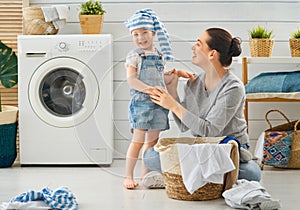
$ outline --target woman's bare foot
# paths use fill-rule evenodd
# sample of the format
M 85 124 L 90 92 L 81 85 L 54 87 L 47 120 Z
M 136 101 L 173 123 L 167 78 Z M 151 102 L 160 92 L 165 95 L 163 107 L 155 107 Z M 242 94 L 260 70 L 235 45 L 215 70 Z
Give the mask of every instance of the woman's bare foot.
M 137 187 L 138 185 L 138 183 L 133 180 L 133 178 L 126 177 L 123 182 L 123 186 L 127 189 L 133 189 Z

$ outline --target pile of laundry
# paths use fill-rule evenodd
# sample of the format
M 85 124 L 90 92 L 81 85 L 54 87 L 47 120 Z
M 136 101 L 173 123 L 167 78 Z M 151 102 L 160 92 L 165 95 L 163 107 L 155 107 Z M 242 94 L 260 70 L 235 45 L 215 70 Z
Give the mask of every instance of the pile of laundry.
M 8 202 L 4 202 L 0 204 L 0 210 L 25 209 L 32 209 L 36 210 L 41 209 L 48 210 L 52 209 L 59 210 L 77 210 L 78 204 L 75 197 L 72 192 L 71 193 L 67 187 L 62 187 L 52 190 L 45 186 L 41 191 L 29 190 L 13 198 Z
M 270 195 L 266 190 L 259 182 L 255 181 L 250 181 L 243 179 L 239 180 L 237 180 L 236 184 L 234 184 L 232 188 L 223 192 L 222 196 L 225 198 L 225 202 L 231 207 L 241 209 L 254 210 L 273 210 L 281 208 L 281 204 L 280 204 L 279 200 L 273 200 Z
M 56 29 L 61 29 L 65 26 L 67 19 L 68 21 L 70 17 L 69 10 L 68 6 L 64 5 L 54 5 L 50 7 L 43 7 L 41 8 L 43 12 L 44 16 L 46 22 L 52 22 L 52 23 Z
M 224 180 L 224 174 L 233 170 L 236 168 L 233 162 L 230 157 L 231 149 L 231 144 L 196 144 L 192 145 L 184 144 L 176 144 L 178 150 L 178 154 L 180 163 L 181 172 L 184 184 L 187 190 L 191 194 L 197 190 L 208 183 L 223 184 Z

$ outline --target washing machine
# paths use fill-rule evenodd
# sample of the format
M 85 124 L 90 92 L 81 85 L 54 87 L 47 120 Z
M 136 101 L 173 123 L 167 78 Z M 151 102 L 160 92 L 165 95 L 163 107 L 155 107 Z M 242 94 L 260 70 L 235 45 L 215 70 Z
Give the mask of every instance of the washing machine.
M 81 35 L 18 35 L 18 56 L 19 78 L 18 87 L 19 109 L 19 127 L 20 161 L 21 165 L 62 165 L 84 164 L 108 165 L 112 164 L 113 144 L 113 126 L 112 83 L 113 75 L 112 52 L 112 38 L 111 34 Z

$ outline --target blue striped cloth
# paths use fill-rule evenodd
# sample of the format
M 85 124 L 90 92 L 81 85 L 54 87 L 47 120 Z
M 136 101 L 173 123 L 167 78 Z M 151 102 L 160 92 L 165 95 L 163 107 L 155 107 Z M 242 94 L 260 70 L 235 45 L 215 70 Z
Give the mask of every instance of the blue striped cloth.
M 144 29 L 156 32 L 159 44 L 161 48 L 161 52 L 163 55 L 165 60 L 167 60 L 171 61 L 174 59 L 172 55 L 171 43 L 170 41 L 169 34 L 164 25 L 159 19 L 155 12 L 148 8 L 145 9 L 137 10 L 132 17 L 125 21 L 125 24 L 127 28 L 129 28 L 130 32 L 136 29 Z
M 47 187 L 44 188 L 38 192 L 34 190 L 29 190 L 26 192 L 24 192 L 10 200 L 10 202 L 20 202 L 39 201 L 43 201 L 50 207 L 54 209 L 61 210 L 77 210 L 78 206 L 78 204 L 75 197 L 72 192 L 71 193 L 67 187 L 61 187 L 54 190 L 52 190 Z

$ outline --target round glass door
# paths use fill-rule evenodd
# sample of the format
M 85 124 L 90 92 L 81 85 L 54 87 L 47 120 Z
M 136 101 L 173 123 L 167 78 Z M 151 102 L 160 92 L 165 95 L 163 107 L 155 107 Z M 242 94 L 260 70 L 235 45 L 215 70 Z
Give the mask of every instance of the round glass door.
M 58 58 L 54 58 L 47 61 L 40 65 L 31 78 L 28 90 L 29 100 L 33 110 L 38 116 L 41 119 L 48 124 L 57 127 L 70 127 L 81 123 L 87 119 L 94 111 L 98 103 L 99 95 L 99 88 L 97 80 L 91 69 L 85 64 L 77 59 L 66 57 L 60 57 Z
M 40 87 L 39 96 L 41 101 L 46 109 L 53 114 L 61 117 L 70 116 L 78 112 L 82 109 L 86 94 L 86 89 L 83 80 L 82 76 L 77 72 L 71 69 L 65 68 L 60 68 L 48 73 L 41 82 Z

